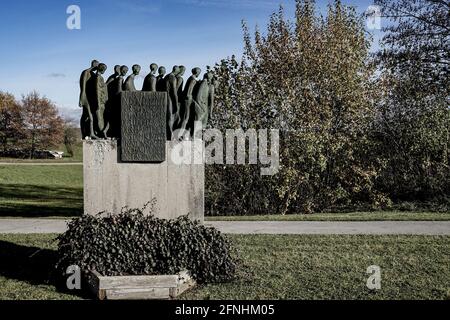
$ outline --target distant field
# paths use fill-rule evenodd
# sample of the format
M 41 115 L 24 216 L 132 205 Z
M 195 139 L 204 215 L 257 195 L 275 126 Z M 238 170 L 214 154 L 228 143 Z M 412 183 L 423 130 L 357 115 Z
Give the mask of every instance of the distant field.
M 230 238 L 239 252 L 245 267 L 236 280 L 229 283 L 201 286 L 183 295 L 180 299 L 225 299 L 229 300 L 242 299 L 268 300 L 273 299 L 353 299 L 373 300 L 394 299 L 450 299 L 450 237 L 424 236 L 315 236 L 235 235 Z M 50 277 L 56 258 L 56 235 L 0 235 L 0 300 L 7 299 L 19 300 L 28 299 L 72 299 L 89 298 L 93 296 L 74 292 L 60 292 L 51 282 Z M 365 286 L 368 278 L 367 268 L 375 264 L 381 268 L 381 290 L 371 291 Z
M 52 216 L 69 217 L 81 215 L 83 206 L 83 189 L 82 166 L 41 166 L 37 165 L 31 166 L 0 166 L 0 216 L 25 217 L 47 217 Z

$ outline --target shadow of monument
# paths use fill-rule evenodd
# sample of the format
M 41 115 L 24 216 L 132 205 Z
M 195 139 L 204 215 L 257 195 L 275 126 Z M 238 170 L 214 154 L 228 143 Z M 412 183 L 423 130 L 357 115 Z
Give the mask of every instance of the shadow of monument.
M 80 216 L 83 211 L 83 192 L 82 188 L 52 187 L 36 185 L 4 184 L 0 186 L 0 216 L 29 217 L 61 216 L 62 217 Z
M 30 247 L 4 241 L 0 241 L 0 275 L 8 279 L 12 279 L 25 282 L 32 285 L 47 285 L 54 286 L 59 292 L 85 298 L 89 296 L 85 291 L 70 291 L 64 287 L 64 279 L 58 276 L 54 266 L 57 260 L 57 253 L 55 250 L 43 249 L 36 247 Z
M 10 279 L 14 279 L 27 282 L 34 285 L 49 284 L 52 275 L 53 267 L 56 262 L 56 251 L 47 249 L 42 249 L 35 247 L 27 247 L 4 241 L 0 241 L 0 275 Z

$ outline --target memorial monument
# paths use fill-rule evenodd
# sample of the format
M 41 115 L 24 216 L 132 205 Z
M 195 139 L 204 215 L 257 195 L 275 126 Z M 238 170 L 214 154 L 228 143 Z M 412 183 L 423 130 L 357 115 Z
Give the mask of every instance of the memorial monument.
M 123 208 L 142 208 L 155 198 L 157 202 L 155 215 L 160 218 L 172 219 L 187 214 L 194 220 L 204 221 L 204 161 L 196 161 L 191 164 L 177 164 L 173 157 L 179 143 L 188 144 L 192 154 L 198 159 L 202 160 L 203 156 L 202 142 L 193 140 L 193 122 L 198 121 L 205 129 L 212 108 L 214 92 L 213 73 L 207 72 L 201 82 L 196 81 L 201 72 L 200 68 L 194 68 L 191 76 L 183 89 L 185 67 L 175 66 L 170 74 L 166 75 L 165 67 L 159 67 L 154 63 L 150 65 L 150 73 L 144 80 L 143 92 L 136 90 L 134 80 L 141 70 L 140 66 L 136 64 L 132 68 L 133 73 L 124 81 L 129 67 L 116 65 L 113 73 L 105 83 L 103 75 L 107 69 L 106 65 L 94 60 L 89 68 L 84 70 L 80 78 L 80 105 L 83 109 L 82 125 L 84 160 L 84 214 L 97 214 L 102 212 L 120 213 Z M 181 142 L 174 138 L 173 131 L 185 127 L 189 132 L 190 140 Z M 158 69 L 159 75 L 154 77 Z

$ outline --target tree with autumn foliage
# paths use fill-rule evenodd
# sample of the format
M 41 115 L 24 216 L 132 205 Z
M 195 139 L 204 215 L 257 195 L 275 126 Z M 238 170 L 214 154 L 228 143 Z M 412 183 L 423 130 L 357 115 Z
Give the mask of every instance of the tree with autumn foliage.
M 250 214 L 279 212 L 286 213 L 300 212 L 309 213 L 326 210 L 338 205 L 355 205 L 362 201 L 380 206 L 387 200 L 373 189 L 373 179 L 378 173 L 378 165 L 371 155 L 373 149 L 369 134 L 374 112 L 372 75 L 373 71 L 369 62 L 370 39 L 366 36 L 363 18 L 356 13 L 354 8 L 345 6 L 339 1 L 329 4 L 326 18 L 317 15 L 314 0 L 297 0 L 295 20 L 291 21 L 285 18 L 283 8 L 272 15 L 266 31 L 255 30 L 253 38 L 244 22 L 244 56 L 240 63 L 234 57 L 224 60 L 215 67 L 218 82 L 216 114 L 211 126 L 221 129 L 240 127 L 244 129 L 272 128 L 281 130 L 280 170 L 279 175 L 267 178 L 260 177 L 258 167 L 252 166 L 215 166 L 209 168 L 213 183 L 208 184 L 208 203 L 213 213 L 246 213 Z
M 30 159 L 32 158 L 37 150 L 60 146 L 64 139 L 64 120 L 58 115 L 58 110 L 54 103 L 45 97 L 41 97 L 37 92 L 33 92 L 23 97 L 21 103 L 21 108 L 24 124 L 24 131 L 25 137 L 23 141 L 25 147 L 29 152 Z
M 0 92 L 0 143 L 2 151 L 5 152 L 10 148 L 8 147 L 14 146 L 23 136 L 23 119 L 21 111 L 20 104 L 16 100 L 14 96 L 8 93 Z

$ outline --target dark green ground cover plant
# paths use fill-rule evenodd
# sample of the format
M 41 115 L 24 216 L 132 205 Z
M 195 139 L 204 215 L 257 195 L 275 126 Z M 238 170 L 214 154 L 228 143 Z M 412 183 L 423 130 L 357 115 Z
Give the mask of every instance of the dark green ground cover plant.
M 175 274 L 183 270 L 188 270 L 193 278 L 199 283 L 214 283 L 230 281 L 235 277 L 239 262 L 236 254 L 227 238 L 214 228 L 204 226 L 197 222 L 193 222 L 186 216 L 171 220 L 160 219 L 153 216 L 145 216 L 141 209 L 127 209 L 116 215 L 110 214 L 105 214 L 94 216 L 84 215 L 71 221 L 66 232 L 59 236 L 57 269 L 60 274 L 64 274 L 67 267 L 73 265 L 79 266 L 84 273 L 94 270 L 105 276 L 138 275 L 160 275 Z

